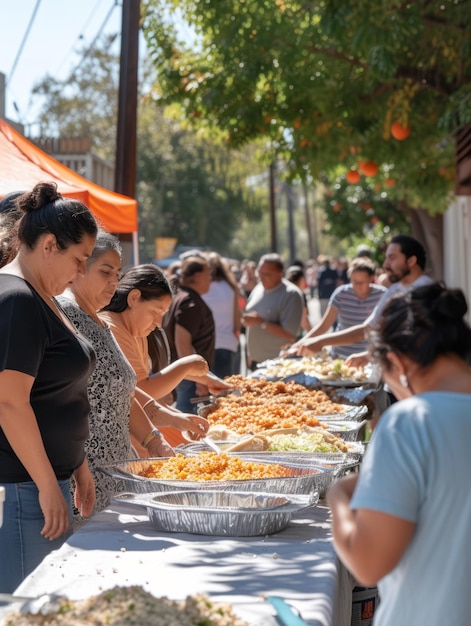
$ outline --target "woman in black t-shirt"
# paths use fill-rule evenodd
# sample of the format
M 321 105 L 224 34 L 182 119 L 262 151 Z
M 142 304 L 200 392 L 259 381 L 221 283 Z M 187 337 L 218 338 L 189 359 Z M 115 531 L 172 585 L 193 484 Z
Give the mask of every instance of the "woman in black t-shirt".
M 0 483 L 5 489 L 4 521 L 0 533 L 0 592 L 12 592 L 49 552 L 59 547 L 71 532 L 72 509 L 68 484 L 72 473 L 77 484 L 76 504 L 86 516 L 92 511 L 95 498 L 94 484 L 84 453 L 84 442 L 88 434 L 88 414 L 87 381 L 94 365 L 95 355 L 89 343 L 77 333 L 54 299 L 80 273 L 85 272 L 85 262 L 92 252 L 98 225 L 83 202 L 61 198 L 54 183 L 42 183 L 17 199 L 17 207 L 25 213 L 18 223 L 18 252 L 14 260 L 0 269 Z

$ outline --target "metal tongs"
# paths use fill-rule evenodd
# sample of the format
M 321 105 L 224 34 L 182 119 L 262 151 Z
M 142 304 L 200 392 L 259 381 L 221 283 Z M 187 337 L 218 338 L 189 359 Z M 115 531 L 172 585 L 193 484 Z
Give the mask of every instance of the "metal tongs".
M 189 401 L 192 404 L 196 404 L 206 402 L 213 402 L 219 398 L 226 397 L 229 395 L 239 396 L 243 393 L 238 389 L 227 389 L 215 395 L 199 396 L 191 398 Z

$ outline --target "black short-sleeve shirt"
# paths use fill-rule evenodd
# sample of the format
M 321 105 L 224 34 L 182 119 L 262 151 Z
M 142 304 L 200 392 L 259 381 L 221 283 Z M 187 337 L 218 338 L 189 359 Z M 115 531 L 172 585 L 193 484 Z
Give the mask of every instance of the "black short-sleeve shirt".
M 67 478 L 84 460 L 84 443 L 88 435 L 88 415 L 90 409 L 87 394 L 87 383 L 95 362 L 95 355 L 92 347 L 87 340 L 69 329 L 25 280 L 12 275 L 0 274 L 0 371 L 15 370 L 34 377 L 30 398 L 31 405 L 35 413 L 45 448 L 57 478 Z M 13 450 L 0 427 L 0 482 L 20 482 L 32 480 Z
M 215 351 L 215 327 L 212 312 L 198 293 L 189 287 L 180 287 L 174 296 L 170 307 L 164 317 L 162 324 L 168 338 L 173 362 L 178 358 L 175 345 L 175 325 L 179 324 L 189 332 L 192 338 L 192 344 L 196 352 L 206 359 L 211 368 L 213 364 Z

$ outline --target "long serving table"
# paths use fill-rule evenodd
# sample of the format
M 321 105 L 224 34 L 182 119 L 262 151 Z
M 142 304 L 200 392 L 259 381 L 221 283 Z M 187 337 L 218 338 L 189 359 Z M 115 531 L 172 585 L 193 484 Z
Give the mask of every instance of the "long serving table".
M 155 595 L 181 599 L 190 594 L 205 593 L 217 602 L 230 602 L 237 614 L 252 626 L 280 626 L 272 607 L 263 597 L 270 595 L 280 596 L 298 610 L 304 620 L 311 626 L 351 626 L 352 579 L 335 555 L 330 532 L 329 511 L 323 504 L 296 514 L 287 529 L 271 536 L 247 538 L 231 538 L 160 532 L 153 529 L 142 507 L 114 502 L 110 508 L 94 516 L 58 550 L 50 554 L 16 590 L 17 595 L 34 596 L 51 591 L 61 593 L 72 599 L 82 599 L 117 585 L 140 585 Z

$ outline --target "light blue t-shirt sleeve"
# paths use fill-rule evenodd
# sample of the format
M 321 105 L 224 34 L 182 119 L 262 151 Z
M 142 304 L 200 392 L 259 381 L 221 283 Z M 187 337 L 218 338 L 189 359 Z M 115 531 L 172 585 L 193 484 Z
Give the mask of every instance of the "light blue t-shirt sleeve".
M 424 457 L 423 448 L 425 444 L 419 428 L 409 419 L 412 408 L 408 402 L 393 405 L 382 416 L 361 466 L 359 480 L 350 505 L 352 509 L 369 509 L 389 514 L 413 522 L 417 522 L 426 489 L 423 461 Z

